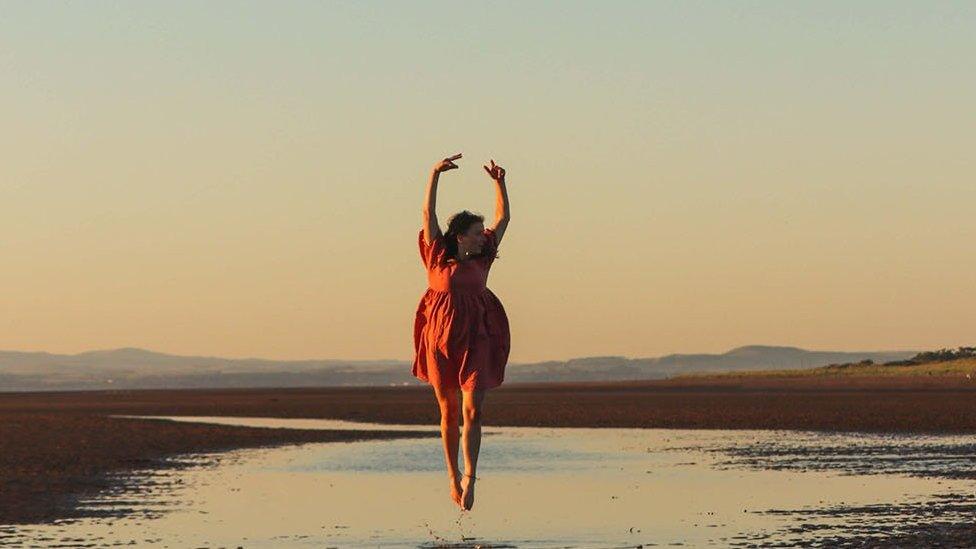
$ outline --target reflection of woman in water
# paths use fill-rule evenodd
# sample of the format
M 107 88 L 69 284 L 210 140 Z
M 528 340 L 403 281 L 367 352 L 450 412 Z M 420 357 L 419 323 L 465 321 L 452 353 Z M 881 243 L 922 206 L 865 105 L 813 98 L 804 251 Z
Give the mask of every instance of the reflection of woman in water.
M 427 273 L 429 287 L 421 298 L 416 314 L 414 330 L 415 356 L 412 375 L 432 385 L 440 408 L 442 437 L 451 485 L 451 498 L 465 511 L 473 507 L 475 474 L 481 438 L 482 405 L 486 390 L 502 385 L 510 348 L 510 334 L 507 316 L 501 302 L 486 285 L 489 270 L 497 255 L 497 248 L 509 222 L 509 208 L 504 169 L 493 162 L 484 167 L 494 182 L 497 193 L 495 221 L 489 229 L 483 226 L 484 217 L 464 210 L 451 217 L 446 234 L 441 233 L 435 211 L 437 189 L 440 173 L 459 167 L 453 162 L 463 155 L 457 154 L 435 164 L 429 181 L 423 213 L 423 227 L 418 236 L 419 248 Z M 459 412 L 463 412 L 463 441 L 465 473 L 461 479 L 458 470 Z M 459 403 L 458 389 L 464 401 Z

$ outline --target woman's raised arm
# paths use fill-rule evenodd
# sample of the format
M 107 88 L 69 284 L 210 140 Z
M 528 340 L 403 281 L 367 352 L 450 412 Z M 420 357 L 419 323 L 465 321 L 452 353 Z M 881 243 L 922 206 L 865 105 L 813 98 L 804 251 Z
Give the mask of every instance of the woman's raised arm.
M 496 236 L 496 245 L 500 242 L 504 234 L 510 219 L 510 210 L 505 177 L 505 170 L 501 166 L 497 165 L 491 159 L 491 166 L 484 165 L 484 168 L 495 183 L 496 191 L 496 209 L 494 225 L 491 227 Z
M 423 208 L 423 220 L 424 236 L 426 244 L 430 245 L 441 233 L 436 215 L 436 198 L 438 181 L 441 173 L 459 167 L 452 161 L 462 157 L 461 152 L 453 156 L 448 157 L 436 163 L 432 170 L 427 188 L 425 202 Z

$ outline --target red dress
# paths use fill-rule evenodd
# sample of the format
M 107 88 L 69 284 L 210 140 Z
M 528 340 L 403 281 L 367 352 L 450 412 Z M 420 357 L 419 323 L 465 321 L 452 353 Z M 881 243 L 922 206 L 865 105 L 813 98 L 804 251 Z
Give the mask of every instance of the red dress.
M 487 286 L 487 279 L 497 246 L 496 234 L 489 228 L 484 231 L 486 239 L 480 256 L 458 263 L 447 255 L 443 234 L 439 236 L 428 246 L 425 242 L 423 229 L 418 233 L 420 253 L 427 271 L 429 287 L 423 295 L 417 308 L 414 329 L 415 357 L 412 370 L 414 376 L 440 388 L 489 389 L 502 385 L 510 348 L 510 335 L 508 319 L 501 302 Z

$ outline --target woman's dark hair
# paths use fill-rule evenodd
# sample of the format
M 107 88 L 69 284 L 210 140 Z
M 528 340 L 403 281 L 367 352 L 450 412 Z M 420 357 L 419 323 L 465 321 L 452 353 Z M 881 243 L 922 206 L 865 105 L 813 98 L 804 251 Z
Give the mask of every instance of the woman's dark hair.
M 453 258 L 457 255 L 458 248 L 457 235 L 463 234 L 467 232 L 473 224 L 484 221 L 484 217 L 466 210 L 462 210 L 451 217 L 448 222 L 448 229 L 444 234 L 445 246 L 448 257 Z M 498 258 L 497 249 L 491 249 L 484 247 L 480 253 L 473 257 L 483 257 L 488 256 Z

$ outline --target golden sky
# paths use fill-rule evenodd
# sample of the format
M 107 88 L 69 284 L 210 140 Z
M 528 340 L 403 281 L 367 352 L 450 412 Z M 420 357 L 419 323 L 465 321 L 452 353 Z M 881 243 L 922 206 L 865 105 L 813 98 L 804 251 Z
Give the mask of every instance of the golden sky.
M 480 165 L 492 158 L 507 169 L 512 218 L 488 282 L 511 318 L 513 362 L 600 355 L 651 356 L 676 352 L 718 352 L 751 343 L 835 350 L 924 349 L 971 344 L 976 323 L 975 102 L 976 3 L 748 3 L 369 3 L 363 2 L 6 4 L 0 19 L 0 235 L 0 349 L 70 353 L 129 345 L 177 354 L 280 358 L 413 359 L 413 314 L 427 283 L 416 244 L 427 174 L 437 159 L 461 151 L 465 157 L 441 181 L 437 212 L 442 222 L 462 207 L 493 217 L 493 187 Z

